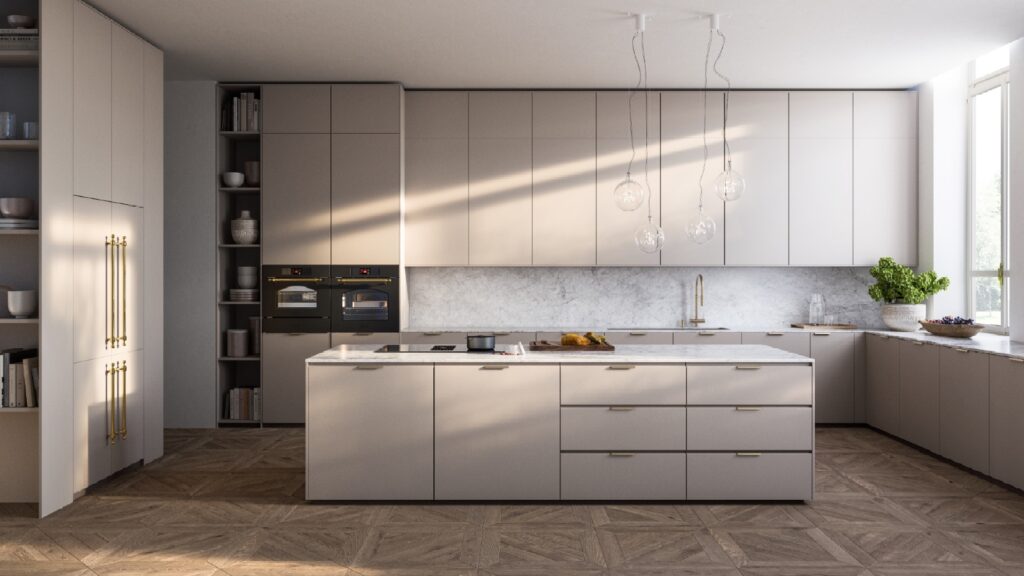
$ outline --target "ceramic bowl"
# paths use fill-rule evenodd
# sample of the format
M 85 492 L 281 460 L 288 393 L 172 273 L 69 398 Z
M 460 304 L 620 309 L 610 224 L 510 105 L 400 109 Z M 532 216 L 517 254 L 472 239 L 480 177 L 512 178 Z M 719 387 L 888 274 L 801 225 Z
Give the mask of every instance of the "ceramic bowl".
M 983 330 L 983 326 L 975 324 L 942 324 L 937 322 L 927 321 L 920 321 L 921 326 L 927 331 L 935 335 L 956 338 L 972 338 Z
M 7 16 L 7 24 L 13 28 L 33 28 L 35 25 L 35 18 L 31 16 L 25 15 L 12 14 Z
M 7 293 L 8 312 L 16 318 L 27 318 L 31 317 L 35 314 L 37 306 L 37 292 L 34 290 L 25 290 L 11 291 Z
M 240 172 L 224 172 L 222 175 L 222 180 L 225 186 L 232 188 L 240 187 L 245 181 L 244 174 Z
M 232 239 L 239 244 L 251 244 L 255 243 L 258 237 L 258 230 L 254 229 L 238 229 L 232 228 L 231 233 Z
M 33 199 L 21 197 L 8 197 L 4 198 L 0 198 L 0 216 L 7 218 L 18 218 L 23 219 L 31 217 L 34 211 L 34 207 L 35 203 Z
M 256 288 L 258 280 L 255 267 L 239 267 L 237 273 L 237 283 L 239 288 L 246 289 L 251 289 Z

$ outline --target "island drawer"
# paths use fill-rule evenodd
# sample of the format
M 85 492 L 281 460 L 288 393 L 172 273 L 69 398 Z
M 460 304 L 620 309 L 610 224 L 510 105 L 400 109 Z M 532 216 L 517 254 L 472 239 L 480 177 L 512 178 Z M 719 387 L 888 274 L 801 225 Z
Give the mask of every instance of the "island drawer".
M 661 406 L 655 407 L 610 406 L 605 407 L 562 407 L 561 412 L 561 450 L 611 450 L 686 451 L 686 408 Z
M 687 438 L 689 450 L 740 450 L 811 451 L 813 446 L 813 409 L 809 407 L 760 407 L 738 406 L 734 407 L 691 407 L 687 409 Z
M 687 372 L 688 404 L 693 405 L 811 405 L 813 394 L 813 375 L 811 365 L 768 365 L 739 364 L 735 365 L 690 365 Z
M 681 500 L 686 499 L 687 463 L 684 453 L 632 453 L 602 452 L 598 453 L 562 453 L 561 458 L 561 499 L 568 500 Z
M 687 454 L 687 491 L 689 500 L 811 500 L 813 496 L 813 457 L 811 453 L 691 453 Z
M 606 364 L 602 365 L 561 365 L 561 401 L 563 405 L 686 405 L 686 367 L 682 365 L 649 365 Z

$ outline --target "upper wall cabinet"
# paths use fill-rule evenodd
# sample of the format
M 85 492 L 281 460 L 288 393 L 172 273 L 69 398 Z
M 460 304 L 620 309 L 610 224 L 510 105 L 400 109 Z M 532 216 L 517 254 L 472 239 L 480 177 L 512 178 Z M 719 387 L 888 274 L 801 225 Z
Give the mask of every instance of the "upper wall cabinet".
M 400 134 L 334 134 L 331 140 L 331 264 L 349 265 L 358 264 L 400 264 L 402 171 L 401 138 Z
M 634 236 L 636 229 L 647 222 L 649 210 L 655 224 L 661 223 L 660 188 L 660 93 L 651 93 L 616 91 L 597 93 L 597 214 L 597 266 L 657 266 L 660 261 L 659 253 L 645 254 L 635 245 Z M 624 211 L 617 207 L 613 196 L 616 186 L 626 178 L 627 171 L 631 172 L 631 179 L 647 187 L 649 194 L 640 207 L 632 211 Z M 629 122 L 632 114 L 632 130 Z
M 909 92 L 856 92 L 853 97 L 854 109 L 853 179 L 854 201 L 854 266 L 868 266 L 875 264 L 880 257 L 891 256 L 901 263 L 913 266 L 917 261 L 917 93 Z
M 592 92 L 534 92 L 533 100 L 533 265 L 538 266 L 592 266 L 596 264 L 596 191 L 595 180 L 596 94 Z
M 111 201 L 112 163 L 112 26 L 111 21 L 91 7 L 81 2 L 76 2 L 74 10 L 74 76 L 73 80 L 74 102 L 73 138 L 74 142 L 74 194 L 81 196 Z
M 327 134 L 265 134 L 262 141 L 262 188 L 263 240 L 262 261 L 267 264 L 290 265 L 321 265 L 331 263 L 331 136 Z
M 468 132 L 468 92 L 413 92 L 406 95 L 406 131 L 405 200 L 406 266 L 464 266 L 468 264 L 469 251 Z
M 788 161 L 788 94 L 784 92 L 733 92 L 728 98 L 727 136 L 733 168 L 743 175 L 746 181 L 745 191 L 739 200 L 726 203 L 726 266 L 784 266 L 788 264 L 789 192 Z
M 403 90 L 400 84 L 340 84 L 331 86 L 331 124 L 333 133 L 358 134 L 399 134 L 402 126 L 402 110 Z
M 533 141 L 533 94 L 525 91 L 489 92 L 469 92 L 469 266 L 530 266 L 533 260 Z
M 660 144 L 662 187 L 661 201 L 663 225 L 666 237 L 660 263 L 665 266 L 722 266 L 725 262 L 725 207 L 714 191 L 714 180 L 724 167 L 722 134 L 724 94 L 719 92 L 662 92 L 661 97 L 661 140 Z M 701 193 L 703 185 L 703 213 L 714 220 L 717 228 L 713 237 L 703 245 L 690 240 L 686 233 L 687 224 L 697 217 Z M 705 170 L 704 150 L 705 140 L 707 145 L 707 157 Z
M 851 92 L 791 92 L 790 97 L 790 132 L 789 244 L 790 264 L 794 266 L 851 266 L 853 261 L 853 97 Z
M 262 112 L 262 133 L 331 133 L 331 86 L 319 84 L 268 84 L 262 86 L 261 96 Z
M 147 44 L 133 33 L 117 25 L 112 25 L 112 45 L 111 56 L 112 87 L 110 105 L 114 113 L 111 118 L 112 199 L 116 202 L 138 206 L 143 206 L 144 132 L 144 63 Z

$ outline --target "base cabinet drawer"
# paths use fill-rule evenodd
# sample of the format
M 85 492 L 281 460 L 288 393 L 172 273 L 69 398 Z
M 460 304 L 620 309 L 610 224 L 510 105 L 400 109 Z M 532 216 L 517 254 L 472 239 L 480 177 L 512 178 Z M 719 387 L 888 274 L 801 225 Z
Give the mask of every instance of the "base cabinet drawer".
M 724 345 L 741 344 L 742 338 L 741 333 L 736 332 L 716 331 L 692 331 L 676 332 L 673 333 L 673 344 L 696 345 L 705 345 L 709 344 L 720 345 Z
M 728 365 L 688 366 L 687 381 L 688 405 L 812 405 L 813 385 L 812 367 L 808 365 L 758 365 L 740 364 Z
M 669 345 L 673 343 L 673 339 L 672 332 L 668 331 L 651 332 L 635 331 L 611 331 L 606 333 L 606 338 L 608 342 L 614 345 Z
M 686 499 L 687 467 L 687 456 L 681 453 L 606 453 L 562 453 L 561 458 L 561 499 L 568 500 L 681 500 Z
M 691 407 L 687 409 L 687 438 L 689 450 L 716 451 L 725 450 L 740 451 L 746 450 L 799 451 L 812 451 L 814 430 L 813 409 L 809 407 L 760 407 L 738 406 L 734 407 Z
M 607 450 L 686 451 L 686 407 L 634 407 L 626 406 L 588 407 L 562 407 L 561 412 L 561 450 Z
M 813 496 L 813 455 L 809 453 L 691 453 L 687 454 L 687 492 L 689 500 L 811 500 Z
M 563 405 L 686 405 L 686 370 L 684 365 L 637 365 L 614 364 L 610 365 L 562 365 L 561 370 L 561 400 Z

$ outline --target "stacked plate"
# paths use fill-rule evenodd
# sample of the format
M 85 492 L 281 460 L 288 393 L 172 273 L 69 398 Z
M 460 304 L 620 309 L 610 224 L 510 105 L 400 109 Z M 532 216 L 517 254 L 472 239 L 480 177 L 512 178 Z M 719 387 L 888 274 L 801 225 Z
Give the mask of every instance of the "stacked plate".
M 259 299 L 259 289 L 248 289 L 236 288 L 234 289 L 229 289 L 229 300 L 236 302 L 253 302 Z
M 38 229 L 39 225 L 39 221 L 35 219 L 5 218 L 0 218 L 0 229 Z

